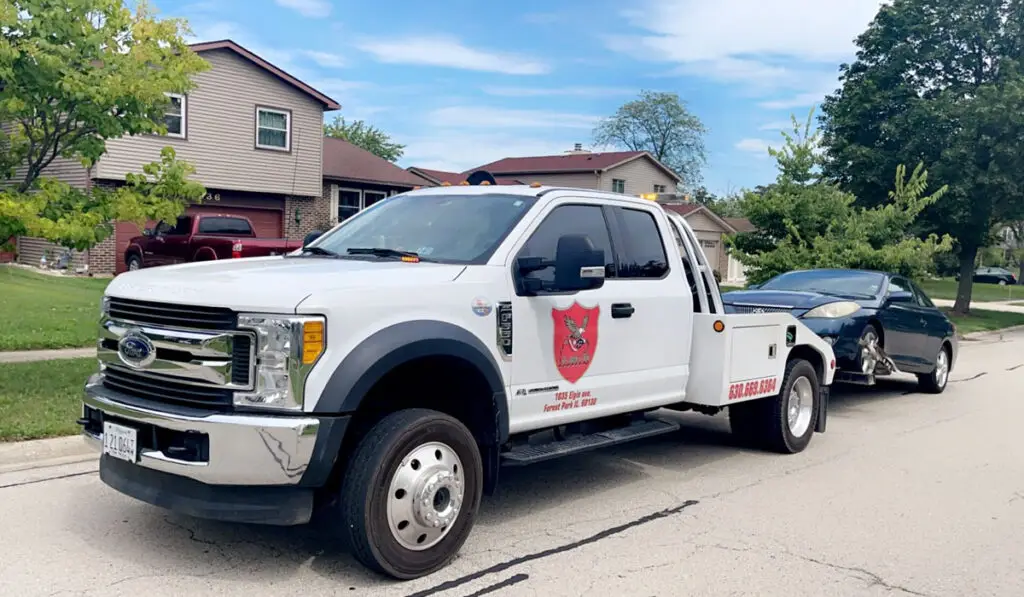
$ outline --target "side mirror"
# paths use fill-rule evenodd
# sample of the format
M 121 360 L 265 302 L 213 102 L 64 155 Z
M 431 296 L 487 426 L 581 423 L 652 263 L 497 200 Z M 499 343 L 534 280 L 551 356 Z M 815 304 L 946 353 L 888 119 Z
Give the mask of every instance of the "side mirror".
M 323 235 L 323 231 L 313 231 L 309 233 L 304 237 L 303 242 L 303 248 L 309 245 Z
M 898 303 L 905 304 L 913 302 L 913 295 L 908 291 L 896 291 L 889 294 L 887 298 L 887 303 Z
M 600 288 L 605 282 L 605 258 L 604 251 L 594 248 L 592 241 L 585 235 L 572 234 L 561 236 L 558 241 L 556 250 L 554 283 L 557 291 L 576 291 Z
M 142 231 L 142 235 L 146 237 L 151 237 L 155 234 L 152 228 L 146 228 Z

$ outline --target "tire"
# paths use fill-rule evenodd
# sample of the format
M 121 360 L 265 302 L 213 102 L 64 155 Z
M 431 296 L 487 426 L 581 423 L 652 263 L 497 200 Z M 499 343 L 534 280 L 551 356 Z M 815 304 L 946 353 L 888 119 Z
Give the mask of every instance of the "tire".
M 869 357 L 861 346 L 856 361 L 856 367 L 861 373 L 868 374 L 872 374 L 877 367 L 878 361 L 872 357 Z M 866 340 L 870 342 L 872 337 L 879 347 L 883 347 L 882 337 L 877 327 L 873 324 L 869 323 L 865 327 L 858 341 L 858 347 Z
M 808 446 L 813 435 L 820 405 L 820 385 L 816 369 L 807 360 L 795 359 L 787 364 L 779 394 L 772 397 L 755 400 L 730 407 L 730 423 L 733 432 L 745 442 L 766 450 L 787 454 L 799 453 Z M 798 404 L 790 405 L 790 397 L 796 391 Z M 795 417 L 791 420 L 789 414 L 791 406 L 795 406 Z
M 134 271 L 142 268 L 143 266 L 141 257 L 137 255 L 131 255 L 126 262 L 128 272 L 129 271 Z
M 390 414 L 374 425 L 354 450 L 340 492 L 342 524 L 355 556 L 367 568 L 400 580 L 419 578 L 443 568 L 454 558 L 470 534 L 482 498 L 483 466 L 479 448 L 471 432 L 459 421 L 440 412 L 424 409 L 407 409 Z M 420 459 L 433 458 L 426 467 Z M 459 481 L 463 492 L 458 499 Z M 417 494 L 421 499 L 416 507 Z
M 943 344 L 937 356 L 936 363 L 936 367 L 929 374 L 918 374 L 919 387 L 923 392 L 934 394 L 939 394 L 943 392 L 948 384 L 950 369 L 951 357 L 951 353 L 947 345 Z
M 1008 284 L 1006 280 L 1001 279 L 998 283 L 1001 286 L 1005 286 Z

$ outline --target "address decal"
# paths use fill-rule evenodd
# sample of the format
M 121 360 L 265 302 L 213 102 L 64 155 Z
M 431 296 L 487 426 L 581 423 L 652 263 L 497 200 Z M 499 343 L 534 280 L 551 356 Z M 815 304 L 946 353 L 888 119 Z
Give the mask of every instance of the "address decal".
M 772 377 L 731 384 L 729 390 L 728 399 L 733 400 L 767 396 L 776 394 L 777 385 L 777 378 Z
M 555 393 L 555 402 L 544 405 L 543 412 L 551 412 L 589 407 L 597 405 L 597 398 L 591 396 L 591 391 L 564 391 Z

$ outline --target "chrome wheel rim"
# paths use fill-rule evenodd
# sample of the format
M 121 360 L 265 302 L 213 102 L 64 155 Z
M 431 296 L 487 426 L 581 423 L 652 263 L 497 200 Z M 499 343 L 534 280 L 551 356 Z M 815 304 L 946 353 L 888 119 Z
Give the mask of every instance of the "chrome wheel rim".
M 937 357 L 935 376 L 937 386 L 941 388 L 946 384 L 948 377 L 949 369 L 948 356 L 946 350 L 942 348 Z
M 129 262 L 129 270 L 134 271 L 139 269 L 139 265 L 137 260 L 133 260 Z
M 394 538 L 404 548 L 415 551 L 426 550 L 436 545 L 447 535 L 459 515 L 464 502 L 464 474 L 462 462 L 455 451 L 445 443 L 431 442 L 416 447 L 403 458 L 391 480 L 387 502 L 387 514 L 389 527 Z
M 875 356 L 878 344 L 878 335 L 872 330 L 868 330 L 863 336 L 861 350 L 861 360 L 862 372 L 866 374 L 872 373 L 876 369 L 878 362 Z
M 814 402 L 813 387 L 809 379 L 802 376 L 795 381 L 788 396 L 787 405 L 787 419 L 790 432 L 797 437 L 803 436 L 810 426 Z

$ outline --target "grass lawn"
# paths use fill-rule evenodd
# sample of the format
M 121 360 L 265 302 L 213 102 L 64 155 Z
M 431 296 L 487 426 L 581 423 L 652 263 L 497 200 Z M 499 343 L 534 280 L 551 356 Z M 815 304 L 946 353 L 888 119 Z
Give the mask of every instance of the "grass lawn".
M 1024 286 L 1019 285 L 1013 286 L 1000 286 L 993 284 L 974 283 L 972 293 L 972 302 L 999 301 L 1005 301 L 1015 299 L 1024 299 Z M 926 294 L 933 299 L 955 300 L 958 282 L 951 278 L 936 280 L 920 280 L 919 284 Z
M 973 308 L 968 316 L 962 316 L 953 314 L 950 309 L 942 308 L 944 312 L 957 327 L 957 331 L 962 335 L 974 332 L 989 331 L 1010 327 L 1024 325 L 1024 314 L 1020 313 L 1004 312 Z
M 97 371 L 97 360 L 92 358 L 41 362 L 0 364 L 0 441 L 15 441 L 77 434 L 81 429 L 74 423 L 81 415 L 81 400 L 85 383 L 91 374 Z
M 111 280 L 95 278 L 60 278 L 9 266 L 0 266 L 0 351 L 86 347 L 95 343 L 100 302 L 103 292 Z

